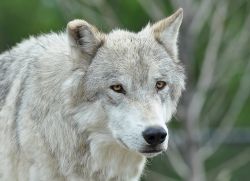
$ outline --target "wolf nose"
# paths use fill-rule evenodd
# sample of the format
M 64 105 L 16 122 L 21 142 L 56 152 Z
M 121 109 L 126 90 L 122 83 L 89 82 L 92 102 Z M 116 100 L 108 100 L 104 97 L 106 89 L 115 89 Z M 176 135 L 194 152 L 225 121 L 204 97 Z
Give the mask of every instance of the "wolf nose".
M 161 127 L 150 127 L 146 129 L 142 134 L 146 142 L 151 145 L 155 146 L 164 142 L 167 135 L 167 132 Z

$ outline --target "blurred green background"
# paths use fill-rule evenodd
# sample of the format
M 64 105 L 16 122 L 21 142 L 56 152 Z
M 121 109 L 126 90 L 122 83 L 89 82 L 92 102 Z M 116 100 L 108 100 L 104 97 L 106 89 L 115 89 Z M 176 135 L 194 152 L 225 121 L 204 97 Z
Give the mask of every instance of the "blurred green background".
M 13 0 L 0 0 L 0 52 L 9 49 L 17 43 L 30 36 L 53 31 L 64 31 L 68 21 L 77 18 L 83 18 L 106 32 L 117 27 L 124 28 L 134 31 L 138 31 L 149 22 L 154 22 L 169 15 L 181 6 L 184 10 L 184 17 L 179 40 L 180 58 L 185 66 L 187 74 L 187 88 L 179 104 L 177 113 L 169 124 L 170 132 L 170 144 L 167 152 L 148 161 L 142 181 L 177 181 L 181 180 L 194 181 L 249 181 L 250 171 L 250 81 L 250 0 L 244 0 L 134 0 Z

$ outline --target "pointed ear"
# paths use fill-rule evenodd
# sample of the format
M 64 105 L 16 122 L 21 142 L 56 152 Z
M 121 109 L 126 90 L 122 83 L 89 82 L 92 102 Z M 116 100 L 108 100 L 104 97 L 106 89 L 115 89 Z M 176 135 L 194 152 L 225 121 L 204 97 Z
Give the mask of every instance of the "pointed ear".
M 171 56 L 176 60 L 178 60 L 178 49 L 177 45 L 179 30 L 180 26 L 182 22 L 183 16 L 183 10 L 184 9 L 180 8 L 175 13 L 168 17 L 164 19 L 159 21 L 152 25 L 153 35 L 154 33 L 155 38 L 158 42 L 164 46 L 170 55 Z
M 77 20 L 79 19 L 71 21 L 70 21 L 67 26 L 67 31 L 69 39 L 69 42 L 73 53 L 78 56 L 82 57 L 88 61 L 92 60 L 91 59 L 96 53 L 99 47 L 103 44 L 105 36 L 104 34 L 100 32 L 97 28 L 83 20 Z

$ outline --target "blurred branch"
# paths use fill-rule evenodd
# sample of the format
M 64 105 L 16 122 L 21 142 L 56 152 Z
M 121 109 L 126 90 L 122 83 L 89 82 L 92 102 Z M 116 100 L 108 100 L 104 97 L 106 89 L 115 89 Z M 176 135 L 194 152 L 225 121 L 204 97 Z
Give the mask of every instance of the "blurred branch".
M 170 181 L 177 181 L 176 179 L 169 177 L 165 175 L 163 175 L 159 173 L 152 170 L 146 172 L 148 172 L 148 174 L 146 174 L 146 179 L 144 180 L 149 181 L 155 180 L 158 181 L 167 181 L 165 180 Z
M 199 125 L 198 121 L 199 121 L 201 111 L 205 101 L 207 92 L 211 84 L 214 72 L 213 71 L 215 67 L 218 51 L 220 47 L 221 41 L 223 34 L 224 23 L 227 10 L 227 4 L 225 1 L 221 1 L 217 4 L 211 24 L 210 37 L 211 37 L 206 50 L 204 59 L 197 85 L 188 108 L 187 113 L 187 118 L 185 122 L 185 128 L 187 132 L 187 136 L 188 138 L 187 142 L 188 148 L 187 152 L 189 160 L 189 164 L 192 171 L 189 180 L 196 181 L 200 181 L 205 180 L 205 173 L 203 169 L 203 159 L 198 152 L 198 148 L 197 141 L 201 136 L 198 126 Z
M 201 148 L 199 152 L 203 155 L 204 158 L 207 158 L 216 151 L 230 132 L 234 124 L 234 123 L 243 107 L 247 100 L 250 94 L 250 86 L 249 82 L 250 70 L 250 59 L 244 71 L 244 73 L 240 82 L 240 84 L 239 88 L 236 93 L 233 100 L 232 101 L 231 105 L 228 110 L 217 129 L 205 146 Z M 224 134 L 220 134 L 220 133 L 221 128 L 222 129 L 224 130 Z
M 116 15 L 116 14 L 113 9 L 110 5 L 106 0 L 95 0 L 91 1 L 81 0 L 57 0 L 58 2 L 59 8 L 60 6 L 62 10 L 63 9 L 64 14 L 67 13 L 67 17 L 70 17 L 70 15 L 81 14 L 82 17 L 86 19 L 93 23 L 97 24 L 99 22 L 98 21 L 102 20 L 103 24 L 108 25 L 109 28 L 113 28 L 117 26 L 121 26 L 120 22 Z
M 161 8 L 156 2 L 157 1 L 145 0 L 137 0 L 138 2 L 144 10 L 150 17 L 152 20 L 156 21 L 163 18 L 164 16 L 165 18 L 165 14 L 164 12 Z
M 170 144 L 171 148 L 167 150 L 167 155 L 170 162 L 170 163 L 176 172 L 183 180 L 187 177 L 189 170 L 189 169 L 186 164 L 181 154 L 179 149 L 178 149 L 176 144 L 175 143 L 173 139 L 171 141 L 170 139 Z
M 218 62 L 221 64 L 219 65 L 220 69 L 218 71 L 217 75 L 215 78 L 216 80 L 225 80 L 224 74 L 225 75 L 226 74 L 226 70 L 230 70 L 230 72 L 235 72 L 231 70 L 238 67 L 232 66 L 231 67 L 232 64 L 239 63 L 240 59 L 239 58 L 247 48 L 248 51 L 248 42 L 250 38 L 249 30 L 250 28 L 250 13 L 246 18 L 244 23 L 239 33 L 236 34 L 235 37 L 230 40 L 229 41 L 227 44 L 228 45 L 223 52 L 220 59 L 222 61 Z M 231 79 L 227 77 L 225 77 L 228 79 Z
M 249 77 L 250 66 L 250 62 L 249 60 L 241 80 L 239 88 L 235 95 L 234 99 L 232 101 L 231 106 L 225 116 L 222 120 L 220 125 L 206 145 L 200 150 L 201 154 L 203 154 L 205 158 L 207 158 L 215 152 L 219 147 L 230 132 L 243 106 L 250 93 L 249 94 L 250 89 L 249 80 L 247 80 L 248 75 Z M 225 74 L 225 70 L 223 71 L 223 67 L 227 67 L 231 70 L 230 71 L 227 75 L 227 79 L 230 80 L 230 74 L 231 76 L 236 72 L 231 69 L 236 67 L 234 66 L 232 67 L 230 63 L 225 60 L 230 60 L 235 61 L 235 59 L 241 55 L 247 45 L 250 35 L 249 37 L 250 20 L 250 16 L 249 14 L 245 21 L 242 29 L 238 36 L 235 36 L 235 37 L 228 46 L 225 50 L 223 55 L 222 56 L 222 61 L 224 60 L 225 63 L 221 64 L 220 68 L 221 66 L 220 72 L 224 72 L 222 73 L 224 74 L 220 74 L 220 77 Z M 222 135 L 218 133 L 220 133 L 220 129 L 226 130 L 224 131 L 226 132 Z M 217 79 L 219 79 L 218 76 Z
M 213 9 L 213 3 L 217 1 L 214 0 L 203 0 L 200 5 L 193 17 L 192 21 L 189 27 L 189 32 L 194 35 L 197 35 L 199 33 L 206 22 L 207 18 L 208 19 L 210 14 Z
M 244 54 L 243 52 L 248 48 L 247 44 L 250 38 L 249 32 L 250 26 L 250 15 L 248 15 L 242 27 L 240 32 L 233 38 L 230 41 L 220 57 L 220 61 L 217 64 L 217 71 L 215 74 L 214 83 L 221 85 L 225 85 L 229 83 L 229 82 L 236 73 L 241 69 L 239 56 L 240 57 Z M 207 110 L 207 113 L 205 118 L 204 119 L 202 127 L 206 127 L 208 122 L 209 122 L 211 116 L 219 115 L 216 113 L 224 102 L 223 101 L 226 95 L 227 94 L 222 94 L 222 96 L 220 91 L 216 91 L 212 96 L 210 99 L 212 99 L 211 103 L 210 110 Z M 224 76 L 227 75 L 226 77 Z
M 199 120 L 200 115 L 204 102 L 205 102 L 206 94 L 209 89 L 213 79 L 215 67 L 216 67 L 216 62 L 219 48 L 220 48 L 221 41 L 223 34 L 223 28 L 224 28 L 223 24 L 225 20 L 225 17 L 227 9 L 227 3 L 222 3 L 224 4 L 218 4 L 212 20 L 211 31 L 211 37 L 206 50 L 205 55 L 199 78 L 197 83 L 197 87 L 190 104 L 189 107 L 187 115 L 187 121 L 190 122 L 195 122 Z
M 219 88 L 216 88 L 217 90 L 213 92 L 210 98 L 208 107 L 206 110 L 206 114 L 202 116 L 201 120 L 202 119 L 203 120 L 200 124 L 200 129 L 205 128 L 205 129 L 209 127 L 209 123 L 213 122 L 211 121 L 214 120 L 218 120 L 220 115 L 220 112 L 223 111 L 222 108 L 225 103 L 226 98 L 227 100 L 226 93 L 225 94 L 227 87 L 223 87 L 220 91 Z
M 98 9 L 106 23 L 109 27 L 113 28 L 117 26 L 121 26 L 120 22 L 117 18 L 117 16 L 114 11 L 112 7 L 110 5 L 106 0 L 91 0 L 93 1 L 80 0 L 82 3 L 87 4 L 88 4 L 93 7 Z
M 250 162 L 250 156 L 249 158 L 250 148 L 247 148 L 239 154 L 236 155 L 236 156 L 229 160 L 225 162 L 221 165 L 212 170 L 208 173 L 209 177 L 209 180 L 216 180 L 220 174 L 224 170 L 226 169 L 232 172 L 237 169 Z

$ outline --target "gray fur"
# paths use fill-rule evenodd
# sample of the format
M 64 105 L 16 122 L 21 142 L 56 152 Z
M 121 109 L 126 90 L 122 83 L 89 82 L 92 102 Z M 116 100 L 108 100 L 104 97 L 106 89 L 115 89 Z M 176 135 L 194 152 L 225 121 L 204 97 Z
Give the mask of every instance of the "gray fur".
M 151 26 L 146 26 L 139 34 L 122 30 L 115 30 L 108 34 L 104 34 L 88 23 L 82 20 L 75 20 L 69 23 L 66 32 L 43 35 L 25 40 L 9 51 L 0 55 L 0 180 L 9 181 L 19 180 L 60 181 L 75 181 L 79 180 L 88 181 L 106 181 L 110 180 L 125 181 L 129 180 L 134 181 L 139 180 L 145 161 L 146 157 L 154 156 L 159 153 L 146 154 L 142 152 L 149 147 L 142 136 L 142 131 L 149 126 L 158 125 L 167 130 L 165 123 L 170 120 L 171 116 L 175 111 L 179 98 L 184 87 L 184 71 L 178 60 L 177 41 L 178 32 L 182 17 L 182 9 L 173 15 Z M 110 85 L 122 84 L 127 93 L 121 94 L 111 90 Z M 155 85 L 158 80 L 167 82 L 167 87 L 160 91 L 156 90 Z M 163 151 L 167 149 L 168 139 L 158 147 Z M 171 39 L 167 40 L 162 35 L 166 35 Z

